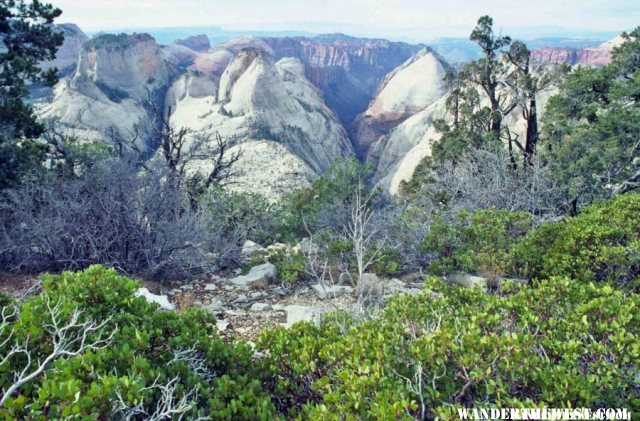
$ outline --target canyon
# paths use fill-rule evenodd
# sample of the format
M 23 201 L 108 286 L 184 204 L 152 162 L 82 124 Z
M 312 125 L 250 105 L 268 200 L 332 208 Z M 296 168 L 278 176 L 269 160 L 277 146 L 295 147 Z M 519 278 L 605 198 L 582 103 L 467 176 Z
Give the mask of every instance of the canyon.
M 187 127 L 190 131 L 190 147 L 203 142 L 211 145 L 218 134 L 229 144 L 229 153 L 241 153 L 230 189 L 260 194 L 275 199 L 295 189 L 306 186 L 325 171 L 336 159 L 354 156 L 374 168 L 373 180 L 391 194 L 397 193 L 400 183 L 409 179 L 420 160 L 430 153 L 430 146 L 438 136 L 433 126 L 434 120 L 446 117 L 445 103 L 447 94 L 443 79 L 446 72 L 455 69 L 429 46 L 335 34 L 310 37 L 257 37 L 237 38 L 212 46 L 206 35 L 197 35 L 162 46 L 148 34 L 99 34 L 90 39 L 76 25 L 60 25 L 66 39 L 55 61 L 43 65 L 59 68 L 61 79 L 52 90 L 34 101 L 40 117 L 55 123 L 60 130 L 82 139 L 112 142 L 114 138 L 133 139 L 153 158 L 158 147 L 158 121 L 165 118 L 175 127 Z M 596 48 L 577 50 L 549 48 L 535 51 L 533 57 L 541 62 L 592 65 L 606 64 L 617 39 Z M 209 164 L 205 161 L 191 167 L 189 171 L 206 171 Z M 521 125 L 516 112 L 508 118 L 514 126 Z

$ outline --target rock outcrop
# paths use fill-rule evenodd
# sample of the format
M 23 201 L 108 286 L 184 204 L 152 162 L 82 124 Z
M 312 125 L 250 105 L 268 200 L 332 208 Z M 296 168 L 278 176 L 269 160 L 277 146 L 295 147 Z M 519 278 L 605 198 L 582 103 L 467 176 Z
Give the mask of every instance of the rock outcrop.
M 176 40 L 175 44 L 183 46 L 195 51 L 202 52 L 209 50 L 211 47 L 210 41 L 207 35 L 203 34 L 192 36 L 185 39 Z
M 175 76 L 174 66 L 151 36 L 144 34 L 122 35 L 101 35 L 85 43 L 79 55 L 77 67 L 74 73 L 59 82 L 54 91 L 54 99 L 40 110 L 40 114 L 44 119 L 55 120 L 66 130 L 87 139 L 96 140 L 107 140 L 107 133 L 113 130 L 117 135 L 129 137 L 135 124 L 139 129 L 142 143 L 148 141 L 153 120 L 148 109 L 149 98 L 156 102 L 160 98 L 164 101 L 165 92 L 170 82 Z
M 549 47 L 540 49 L 533 51 L 532 55 L 533 59 L 539 62 L 544 63 L 556 64 L 565 63 L 572 65 L 580 65 L 596 67 L 604 66 L 610 63 L 612 50 L 623 42 L 623 38 L 619 36 L 596 47 L 582 48 L 559 48 Z
M 381 83 L 375 96 L 366 111 L 357 118 L 354 125 L 352 136 L 358 154 L 366 158 L 369 154 L 369 148 L 381 137 L 386 135 L 394 128 L 411 116 L 425 109 L 440 99 L 446 92 L 443 79 L 449 67 L 443 59 L 430 49 L 425 48 L 410 58 L 387 75 Z M 369 158 L 375 158 L 375 153 Z
M 60 75 L 65 76 L 74 72 L 78 62 L 80 53 L 85 42 L 89 40 L 88 36 L 75 24 L 59 24 L 55 26 L 56 32 L 62 33 L 64 37 L 64 41 L 57 51 L 55 59 L 41 64 L 42 69 L 57 68 Z
M 306 76 L 323 94 L 326 104 L 335 111 L 343 124 L 348 130 L 358 114 L 364 111 L 373 97 L 380 82 L 389 72 L 408 59 L 422 48 L 421 46 L 379 39 L 356 38 L 340 34 L 332 34 L 308 38 L 303 37 L 267 38 L 262 39 L 268 44 L 276 58 L 295 57 L 301 60 L 306 66 Z
M 264 50 L 253 48 L 245 48 L 236 55 L 221 76 L 217 92 L 211 89 L 206 96 L 184 95 L 177 103 L 170 120 L 178 127 L 191 127 L 199 136 L 213 136 L 217 133 L 235 145 L 230 152 L 242 150 L 242 157 L 237 164 L 237 177 L 231 188 L 259 193 L 272 198 L 278 197 L 292 189 L 308 185 L 309 181 L 323 173 L 336 158 L 352 155 L 353 151 L 346 132 L 339 123 L 334 113 L 324 104 L 321 94 L 305 76 L 305 66 L 296 58 L 285 58 L 277 62 Z M 174 85 L 169 92 L 185 91 Z

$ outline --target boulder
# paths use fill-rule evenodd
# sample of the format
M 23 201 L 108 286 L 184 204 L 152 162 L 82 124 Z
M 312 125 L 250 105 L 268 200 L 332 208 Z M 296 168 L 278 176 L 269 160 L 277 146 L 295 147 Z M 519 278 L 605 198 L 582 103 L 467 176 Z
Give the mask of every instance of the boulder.
M 251 307 L 250 309 L 251 311 L 260 312 L 270 311 L 271 310 L 271 306 L 267 303 L 254 303 Z
M 350 285 L 352 281 L 352 278 L 350 274 L 346 272 L 341 272 L 338 279 L 338 283 L 341 285 Z
M 213 291 L 217 290 L 217 286 L 214 284 L 206 284 L 204 288 L 204 291 Z
M 287 315 L 287 319 L 286 326 L 289 327 L 298 322 L 312 322 L 318 324 L 320 320 L 322 312 L 321 310 L 315 307 L 298 305 L 289 305 L 283 308 Z
M 223 302 L 219 299 L 214 299 L 209 305 L 205 306 L 204 305 L 204 309 L 209 311 L 212 312 L 220 311 L 223 307 Z
M 265 248 L 258 244 L 248 239 L 243 245 L 241 252 L 242 259 L 245 261 L 249 260 L 252 256 L 258 253 L 264 252 Z
M 353 288 L 348 286 L 332 285 L 320 284 L 316 284 L 311 287 L 312 289 L 320 299 L 330 299 L 339 297 L 353 292 Z
M 170 303 L 166 295 L 157 295 L 152 293 L 146 288 L 139 288 L 135 295 L 140 297 L 144 297 L 148 302 L 158 304 L 162 308 L 166 310 L 175 310 L 174 305 Z
M 462 286 L 466 288 L 479 288 L 483 290 L 487 289 L 488 282 L 487 278 L 472 275 L 464 273 L 456 273 L 449 276 L 448 278 L 448 282 Z
M 277 279 L 277 270 L 274 264 L 269 263 L 265 263 L 251 268 L 248 274 L 235 277 L 229 280 L 231 283 L 237 286 L 244 287 L 262 287 L 267 285 Z

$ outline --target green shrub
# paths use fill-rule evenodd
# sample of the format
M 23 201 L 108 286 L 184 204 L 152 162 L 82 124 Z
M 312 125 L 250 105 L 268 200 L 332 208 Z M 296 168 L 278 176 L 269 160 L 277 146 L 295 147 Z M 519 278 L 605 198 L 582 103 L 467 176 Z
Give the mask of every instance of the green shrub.
M 370 266 L 369 271 L 370 271 L 379 275 L 390 277 L 397 275 L 401 268 L 403 263 L 403 259 L 399 250 L 387 246 L 386 248 L 382 249 L 376 261 Z
M 300 252 L 295 252 L 287 253 L 284 251 L 279 251 L 277 254 L 283 257 L 279 258 L 276 258 L 275 264 L 280 281 L 287 285 L 291 285 L 303 280 L 306 276 L 306 269 L 305 271 L 306 263 L 305 256 Z
M 244 265 L 242 272 L 246 274 L 253 267 L 268 262 L 274 264 L 277 270 L 279 280 L 289 286 L 305 279 L 306 275 L 306 260 L 304 254 L 287 246 L 273 250 L 257 253 L 253 255 L 249 262 Z
M 459 215 L 457 220 L 453 225 L 440 221 L 432 225 L 430 231 L 419 246 L 423 251 L 437 253 L 437 258 L 431 265 L 430 270 L 435 273 L 446 273 L 458 271 L 475 272 L 492 277 L 501 276 L 512 272 L 512 266 L 510 253 L 512 248 L 522 236 L 532 229 L 533 219 L 529 214 L 522 212 L 513 212 L 503 209 L 484 209 L 472 213 L 464 212 Z
M 510 283 L 505 285 L 504 296 L 490 295 L 478 291 L 445 285 L 438 279 L 428 279 L 425 291 L 417 296 L 397 296 L 386 308 L 380 319 L 357 322 L 345 316 L 330 318 L 319 328 L 307 323 L 297 325 L 290 329 L 279 328 L 264 333 L 259 344 L 269 355 L 267 362 L 271 371 L 279 373 L 274 389 L 275 399 L 289 407 L 302 419 L 399 419 L 430 418 L 455 419 L 458 407 L 625 407 L 633 411 L 640 411 L 640 392 L 636 385 L 640 352 L 640 296 L 617 291 L 606 285 L 578 283 L 565 278 L 555 278 L 529 287 Z
M 118 275 L 115 271 L 93 266 L 85 271 L 45 277 L 43 294 L 28 299 L 22 304 L 19 318 L 8 327 L 14 330 L 14 339 L 23 342 L 27 339 L 34 361 L 42 358 L 51 350 L 51 337 L 44 327 L 51 322 L 44 297 L 49 297 L 52 305 L 59 303 L 64 321 L 74 309 L 81 309 L 81 318 L 108 322 L 100 331 L 93 334 L 106 336 L 115 330 L 112 346 L 87 351 L 79 355 L 55 360 L 43 374 L 25 385 L 6 401 L 0 412 L 0 419 L 111 419 L 119 395 L 130 407 L 142 401 L 144 408 L 153 411 L 160 396 L 160 390 L 151 387 L 156 380 L 161 384 L 177 377 L 176 400 L 193 390 L 197 390 L 197 396 L 193 396 L 194 407 L 184 415 L 188 418 L 207 415 L 215 419 L 269 419 L 275 416 L 275 407 L 260 386 L 264 374 L 254 364 L 250 347 L 242 343 L 235 345 L 223 342 L 217 335 L 214 317 L 209 313 L 193 309 L 180 313 L 159 310 L 157 305 L 148 303 L 144 298 L 133 296 L 138 287 L 136 282 Z M 206 379 L 193 370 L 186 361 L 173 361 L 175 351 L 190 349 L 196 353 L 212 379 Z M 24 355 L 17 355 L 7 364 L 0 366 L 0 388 L 12 383 L 12 371 L 25 364 Z M 5 356 L 14 341 L 9 341 L 0 351 Z
M 555 275 L 568 276 L 583 282 L 598 281 L 609 281 L 635 288 L 639 288 L 640 269 L 640 194 L 627 194 L 615 198 L 607 202 L 585 208 L 579 215 L 558 223 L 546 224 L 533 231 L 518 244 L 513 253 L 518 270 L 527 277 L 542 279 Z

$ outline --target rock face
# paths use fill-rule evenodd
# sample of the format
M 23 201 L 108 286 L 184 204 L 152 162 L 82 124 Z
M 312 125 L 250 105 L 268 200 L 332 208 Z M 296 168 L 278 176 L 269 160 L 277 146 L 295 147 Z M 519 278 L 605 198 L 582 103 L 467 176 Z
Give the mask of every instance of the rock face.
M 327 105 L 336 112 L 344 126 L 349 128 L 357 115 L 364 111 L 373 97 L 380 82 L 388 73 L 420 50 L 421 46 L 378 39 L 366 39 L 350 37 L 340 34 L 333 34 L 307 38 L 302 37 L 290 38 L 265 38 L 264 40 L 272 49 L 276 58 L 289 57 L 299 58 L 306 66 L 306 74 L 309 80 L 322 91 Z
M 231 189 L 261 194 L 274 200 L 294 189 L 307 186 L 337 159 L 354 155 L 353 140 L 360 156 L 379 166 L 376 180 L 396 180 L 395 173 L 405 171 L 403 161 L 424 136 L 420 131 L 429 130 L 428 122 L 406 124 L 419 114 L 437 115 L 437 105 L 444 92 L 441 79 L 448 67 L 440 57 L 428 48 L 383 40 L 361 39 L 337 35 L 315 37 L 239 38 L 211 48 L 205 36 L 192 37 L 164 47 L 147 34 L 97 36 L 84 44 L 79 53 L 75 70 L 55 87 L 53 100 L 39 108 L 40 117 L 55 119 L 62 128 L 82 138 L 109 141 L 110 133 L 129 139 L 135 125 L 142 145 L 154 149 L 153 112 L 164 113 L 175 127 L 189 127 L 195 136 L 212 139 L 217 134 L 230 143 L 229 154 L 241 152 Z M 207 161 L 202 161 L 188 170 L 207 172 Z M 360 113 L 350 140 L 347 130 Z
M 394 128 L 411 116 L 425 109 L 440 99 L 446 92 L 443 80 L 445 74 L 449 67 L 442 58 L 426 47 L 399 66 L 386 76 L 379 86 L 376 94 L 366 111 L 356 118 L 352 135 L 356 149 L 360 156 L 366 157 L 369 153 L 369 148 L 382 136 L 386 135 Z
M 46 62 L 40 65 L 44 69 L 57 68 L 61 76 L 65 76 L 71 74 L 75 69 L 77 65 L 80 53 L 85 42 L 89 40 L 88 36 L 76 25 L 72 24 L 60 24 L 55 26 L 55 31 L 63 34 L 64 38 L 64 43 L 59 47 L 54 60 Z
M 247 48 L 240 51 L 229 64 L 221 76 L 217 92 L 211 88 L 206 96 L 185 95 L 177 103 L 171 121 L 178 127 L 191 127 L 198 135 L 212 136 L 216 133 L 235 144 L 231 152 L 242 150 L 242 157 L 237 164 L 237 176 L 233 189 L 260 193 L 268 197 L 277 197 L 295 188 L 306 186 L 311 180 L 323 173 L 336 158 L 348 156 L 353 153 L 346 131 L 342 128 L 333 112 L 324 104 L 321 94 L 305 76 L 305 66 L 296 58 L 285 58 L 277 62 L 262 49 Z M 174 85 L 169 91 L 179 91 Z
M 383 189 L 393 195 L 398 193 L 401 182 L 411 178 L 415 169 L 423 158 L 430 155 L 433 142 L 439 139 L 439 134 L 435 130 L 433 125 L 434 121 L 447 116 L 445 104 L 446 96 L 425 109 L 413 115 L 391 130 L 388 134 L 378 138 L 370 147 L 368 153 L 368 161 L 377 163 L 374 179 Z
M 106 139 L 106 133 L 111 130 L 122 136 L 129 136 L 134 125 L 139 125 L 143 141 L 148 137 L 153 119 L 148 113 L 147 104 L 149 98 L 163 97 L 170 81 L 174 76 L 175 70 L 152 37 L 144 34 L 122 35 L 101 35 L 85 43 L 80 53 L 77 68 L 73 74 L 59 82 L 54 91 L 54 97 L 51 103 L 43 107 L 40 113 L 43 118 L 55 120 L 67 130 L 89 139 Z
M 551 48 L 553 47 L 544 48 L 533 51 L 532 56 L 534 60 L 544 63 L 549 63 L 553 64 L 566 63 L 572 65 L 581 65 L 599 67 L 609 64 L 611 60 L 611 53 L 614 48 L 622 44 L 623 40 L 622 36 L 617 37 L 604 43 L 597 47 L 585 48 Z
M 357 115 L 364 111 L 373 97 L 380 82 L 389 72 L 418 52 L 423 47 L 399 42 L 391 42 L 386 40 L 357 38 L 339 34 L 333 34 L 314 37 L 242 38 L 235 39 L 215 47 L 209 54 L 200 58 L 196 65 L 199 69 L 220 67 L 224 60 L 222 52 L 236 54 L 247 47 L 261 49 L 278 60 L 285 58 L 298 58 L 304 65 L 306 78 L 321 92 L 325 102 L 336 114 L 343 125 L 349 128 Z

